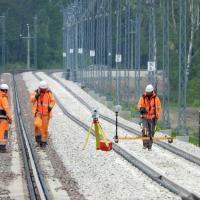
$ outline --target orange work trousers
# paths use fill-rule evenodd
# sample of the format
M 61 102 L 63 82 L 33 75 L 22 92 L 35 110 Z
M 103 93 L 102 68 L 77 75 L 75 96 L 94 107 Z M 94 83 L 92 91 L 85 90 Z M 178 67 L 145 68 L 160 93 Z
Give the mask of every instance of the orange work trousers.
M 48 140 L 48 127 L 50 118 L 49 115 L 43 115 L 37 114 L 36 117 L 39 117 L 42 121 L 42 126 L 40 127 L 35 126 L 35 136 L 41 136 L 41 142 L 47 142 Z
M 8 138 L 6 136 L 6 132 L 7 132 L 9 128 L 9 124 L 7 120 L 5 119 L 0 119 L 0 145 L 6 145 L 7 144 L 7 140 Z

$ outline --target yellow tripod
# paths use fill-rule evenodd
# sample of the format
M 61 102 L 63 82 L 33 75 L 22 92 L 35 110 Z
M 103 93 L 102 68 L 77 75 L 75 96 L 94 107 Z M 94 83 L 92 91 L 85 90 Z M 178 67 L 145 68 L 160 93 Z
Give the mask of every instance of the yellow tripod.
M 95 133 L 96 139 L 96 150 L 99 150 L 100 148 L 100 134 L 101 134 L 105 143 L 108 148 L 109 146 L 108 141 L 106 137 L 105 133 L 102 128 L 98 120 L 98 116 L 97 118 L 95 114 L 95 118 L 93 115 L 93 121 L 90 128 L 89 129 L 85 142 L 83 147 L 83 151 L 85 149 L 88 143 L 89 137 L 91 133 L 93 126 L 94 126 Z

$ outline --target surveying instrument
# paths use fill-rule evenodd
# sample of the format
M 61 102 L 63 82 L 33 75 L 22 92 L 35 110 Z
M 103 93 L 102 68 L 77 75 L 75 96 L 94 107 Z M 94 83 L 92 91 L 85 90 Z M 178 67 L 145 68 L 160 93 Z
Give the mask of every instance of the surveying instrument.
M 113 138 L 115 143 L 119 143 L 119 140 L 168 140 L 168 143 L 173 143 L 173 140 L 177 138 L 175 137 L 167 136 L 153 137 L 147 135 L 149 135 L 148 131 L 149 131 L 147 128 L 143 127 L 143 123 L 140 122 L 139 124 L 141 128 L 145 133 L 145 136 L 126 136 L 122 137 L 118 135 L 118 120 L 119 112 L 121 111 L 121 107 L 120 105 L 116 105 L 115 108 L 116 124 L 115 124 L 116 126 L 116 130 L 114 138 Z
M 114 138 L 115 143 L 118 143 L 119 139 L 118 134 L 118 115 L 121 110 L 121 106 L 120 105 L 116 105 L 115 108 L 116 124 L 116 134 Z
M 93 109 L 92 114 L 92 116 L 93 120 L 88 132 L 85 142 L 84 146 L 83 147 L 83 151 L 86 148 L 89 138 L 90 135 L 93 127 L 94 127 L 96 140 L 96 150 L 109 151 L 112 149 L 112 142 L 109 142 L 106 137 L 105 133 L 102 128 L 99 122 L 99 113 L 97 109 Z M 100 139 L 102 135 L 103 140 L 100 140 Z

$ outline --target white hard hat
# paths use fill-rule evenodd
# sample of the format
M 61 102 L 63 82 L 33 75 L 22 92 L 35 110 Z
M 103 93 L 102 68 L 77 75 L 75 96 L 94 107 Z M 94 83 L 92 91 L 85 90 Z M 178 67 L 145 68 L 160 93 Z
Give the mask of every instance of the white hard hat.
M 153 92 L 154 88 L 151 84 L 150 84 L 146 86 L 145 92 Z
M 0 87 L 1 90 L 8 90 L 9 88 L 10 87 L 6 84 L 1 84 Z
M 43 89 L 47 89 L 48 87 L 47 82 L 45 81 L 41 81 L 39 84 L 39 88 Z

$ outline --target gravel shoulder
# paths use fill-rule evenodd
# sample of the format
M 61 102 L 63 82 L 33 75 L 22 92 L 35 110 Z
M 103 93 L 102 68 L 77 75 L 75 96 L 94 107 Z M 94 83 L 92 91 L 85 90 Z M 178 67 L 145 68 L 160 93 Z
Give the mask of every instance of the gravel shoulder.
M 133 167 L 114 152 L 105 153 L 100 151 L 95 151 L 95 138 L 90 136 L 89 144 L 84 152 L 82 148 L 87 133 L 81 128 L 66 117 L 57 105 L 54 110 L 54 116 L 50 125 L 50 137 L 56 151 L 61 158 L 65 166 L 70 172 L 78 183 L 81 191 L 87 199 L 161 199 L 181 199 L 175 195 L 151 180 L 139 170 Z M 85 109 L 83 112 L 84 107 L 77 102 L 73 97 L 68 94 L 59 86 L 58 86 L 53 82 L 47 79 L 51 88 L 56 95 L 63 94 L 58 98 L 63 100 L 66 107 L 71 110 L 73 106 L 73 114 L 79 113 L 85 118 L 86 122 L 91 123 L 90 113 L 88 120 L 85 114 L 89 115 Z M 36 82 L 37 84 L 37 79 L 30 73 L 24 73 L 23 78 L 29 88 Z M 65 101 L 67 99 L 71 102 Z
M 159 147 L 155 145 L 152 152 L 142 150 L 141 141 L 131 142 L 127 141 L 125 142 L 120 142 L 120 146 L 124 148 L 136 157 L 141 160 L 145 163 L 158 171 L 163 175 L 169 178 L 173 181 L 185 187 L 189 190 L 199 195 L 200 195 L 200 189 L 199 191 L 200 183 L 200 167 L 190 162 Z M 69 112 L 70 112 L 81 120 L 90 125 L 91 121 L 91 113 L 82 105 L 70 94 L 57 82 L 48 76 L 41 72 L 37 73 L 41 78 L 47 81 L 59 100 L 64 106 L 68 108 Z M 102 124 L 104 129 L 107 134 L 108 132 L 108 139 L 112 140 L 115 131 L 115 127 L 109 123 L 101 119 Z M 128 135 L 125 130 L 119 129 L 119 133 L 123 136 Z M 183 169 L 183 162 L 185 167 Z
M 34 81 L 30 82 L 31 87 L 26 84 L 23 80 L 21 75 L 16 75 L 16 79 L 18 87 L 18 90 L 22 112 L 25 122 L 26 129 L 28 132 L 30 140 L 31 138 L 31 143 L 35 151 L 37 156 L 40 163 L 41 169 L 48 186 L 49 190 L 51 193 L 53 199 L 61 199 L 69 200 L 67 199 L 81 200 L 85 198 L 79 191 L 78 185 L 74 179 L 68 171 L 64 166 L 60 158 L 54 149 L 51 139 L 49 140 L 49 144 L 45 150 L 37 146 L 34 140 L 34 132 L 32 112 L 32 106 L 29 100 L 30 93 L 38 87 L 38 82 Z M 50 123 L 51 125 L 51 120 Z
M 63 78 L 62 77 L 62 73 L 60 72 L 56 72 L 58 73 L 53 73 L 53 76 L 60 79 L 63 83 L 71 89 L 82 97 L 87 103 L 93 107 L 98 107 L 100 111 L 100 113 L 109 117 L 115 120 L 115 113 L 108 108 L 103 104 L 99 102 L 82 89 L 81 88 L 79 85 L 71 81 L 66 80 Z M 200 148 L 192 144 L 188 143 L 178 140 L 174 140 L 173 144 L 170 144 L 178 148 L 195 156 L 199 158 L 200 158 Z M 119 117 L 119 121 L 139 131 L 141 131 L 141 129 L 139 125 L 125 119 L 121 117 Z M 157 136 L 162 136 L 165 134 L 159 133 L 157 133 Z M 168 141 L 163 141 L 166 142 Z

